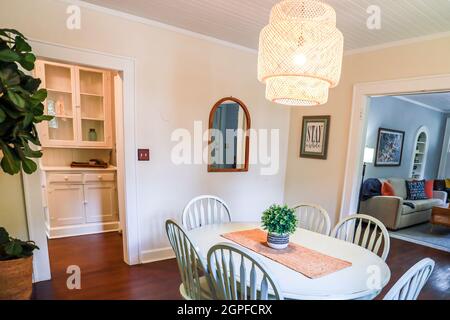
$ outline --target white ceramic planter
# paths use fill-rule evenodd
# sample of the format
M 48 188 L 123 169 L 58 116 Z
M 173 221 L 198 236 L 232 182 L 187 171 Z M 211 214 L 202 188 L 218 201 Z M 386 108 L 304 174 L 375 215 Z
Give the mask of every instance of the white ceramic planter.
M 269 233 L 267 239 L 268 246 L 274 249 L 278 250 L 282 250 L 287 248 L 289 244 L 289 235 L 281 235 L 273 234 Z

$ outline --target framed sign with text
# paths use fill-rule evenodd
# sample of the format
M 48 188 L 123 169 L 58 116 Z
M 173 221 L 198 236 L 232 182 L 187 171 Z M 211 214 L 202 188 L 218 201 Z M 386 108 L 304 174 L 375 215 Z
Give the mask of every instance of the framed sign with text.
M 330 124 L 331 116 L 304 116 L 303 119 L 303 125 L 301 142 L 301 146 L 300 157 L 305 158 L 309 158 L 325 160 L 327 159 Z

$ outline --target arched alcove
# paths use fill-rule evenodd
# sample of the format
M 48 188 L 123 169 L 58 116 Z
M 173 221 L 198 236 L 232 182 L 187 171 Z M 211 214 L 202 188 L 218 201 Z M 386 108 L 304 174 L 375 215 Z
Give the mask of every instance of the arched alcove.
M 415 146 L 413 150 L 412 159 L 411 171 L 410 178 L 418 180 L 424 179 L 426 165 L 428 153 L 429 139 L 429 131 L 427 127 L 423 126 L 417 132 L 414 142 L 415 142 Z

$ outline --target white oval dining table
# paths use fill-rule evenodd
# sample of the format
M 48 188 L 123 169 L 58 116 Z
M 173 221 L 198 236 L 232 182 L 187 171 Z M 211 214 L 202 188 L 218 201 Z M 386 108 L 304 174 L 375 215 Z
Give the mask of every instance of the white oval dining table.
M 254 252 L 264 263 L 278 282 L 285 298 L 300 300 L 339 300 L 362 299 L 374 299 L 387 284 L 391 276 L 390 269 L 382 259 L 372 252 L 354 244 L 303 229 L 299 229 L 289 238 L 292 242 L 327 255 L 353 263 L 352 266 L 323 277 L 316 279 L 311 279 L 281 264 Z M 222 237 L 225 233 L 261 228 L 259 223 L 228 223 L 224 224 L 209 225 L 186 232 L 206 263 L 208 250 L 214 245 L 220 243 L 233 242 Z M 372 287 L 378 283 L 378 288 Z

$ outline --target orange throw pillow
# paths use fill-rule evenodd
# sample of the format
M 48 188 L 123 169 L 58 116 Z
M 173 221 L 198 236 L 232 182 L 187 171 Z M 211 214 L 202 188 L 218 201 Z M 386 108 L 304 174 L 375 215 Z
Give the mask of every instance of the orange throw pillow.
M 428 198 L 431 199 L 433 198 L 434 182 L 434 180 L 427 180 L 425 183 L 425 193 Z
M 382 185 L 382 191 L 381 189 L 382 196 L 395 196 L 395 192 L 393 186 L 388 182 L 384 182 Z

